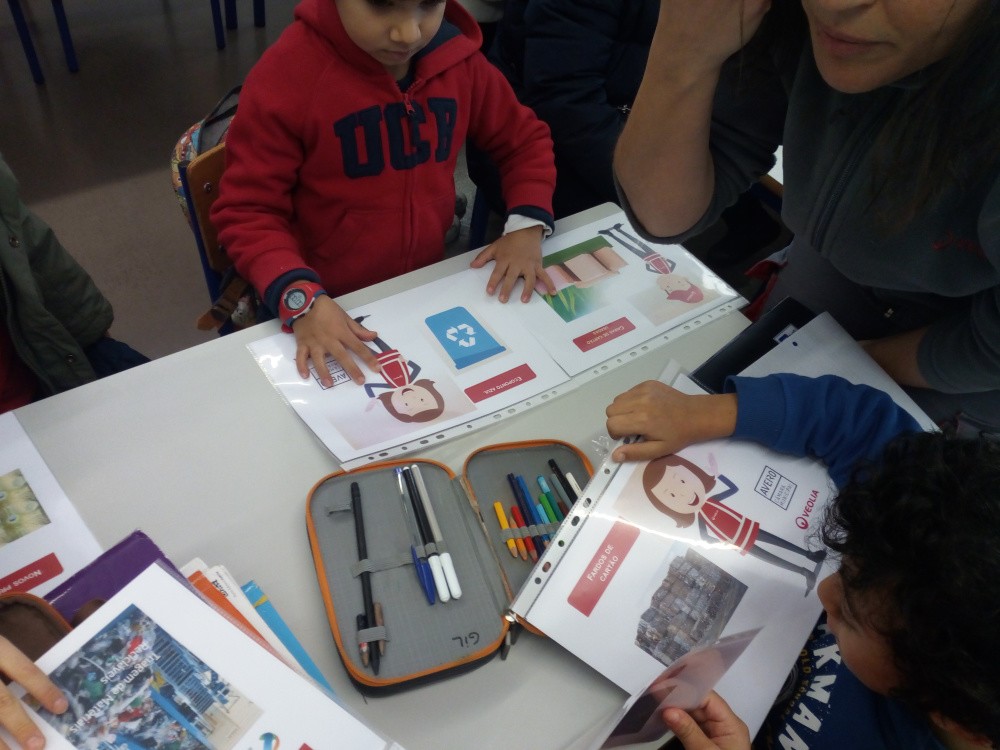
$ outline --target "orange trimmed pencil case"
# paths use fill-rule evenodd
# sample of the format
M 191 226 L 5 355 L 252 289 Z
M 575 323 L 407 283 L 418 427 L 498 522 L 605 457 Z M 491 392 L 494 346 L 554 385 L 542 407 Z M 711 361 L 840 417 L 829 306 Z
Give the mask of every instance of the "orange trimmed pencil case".
M 554 534 L 561 521 L 552 519 L 570 497 L 553 486 L 551 461 L 584 486 L 593 472 L 589 460 L 577 447 L 561 441 L 538 440 L 485 446 L 467 457 L 460 477 L 443 464 L 423 459 L 383 462 L 325 476 L 309 491 L 306 523 L 316 571 L 331 630 L 340 657 L 352 681 L 362 692 L 383 693 L 415 686 L 476 668 L 500 652 L 504 657 L 514 634 L 504 612 L 532 569 L 534 564 L 525 544 L 544 544 L 543 535 Z M 517 526 L 510 511 L 519 504 L 507 474 L 520 475 L 538 513 L 545 511 L 541 487 L 548 484 L 552 515 L 534 516 Z M 461 596 L 452 597 L 445 564 L 435 580 L 433 558 L 450 558 Z M 360 557 L 355 505 L 362 507 L 365 555 Z M 508 528 L 504 529 L 494 508 L 496 500 L 502 503 Z M 430 504 L 439 534 L 435 534 L 425 506 Z M 367 575 L 372 607 L 367 606 L 363 580 Z

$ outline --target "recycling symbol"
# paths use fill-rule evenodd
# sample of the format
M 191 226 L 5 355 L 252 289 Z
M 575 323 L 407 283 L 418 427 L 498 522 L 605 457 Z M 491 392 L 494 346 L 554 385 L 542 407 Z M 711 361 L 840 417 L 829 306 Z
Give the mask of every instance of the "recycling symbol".
M 475 346 L 476 341 L 475 336 L 475 331 L 468 323 L 463 323 L 448 328 L 445 334 L 449 341 L 457 342 L 459 347 L 470 347 Z M 460 332 L 462 335 L 461 339 L 459 336 Z

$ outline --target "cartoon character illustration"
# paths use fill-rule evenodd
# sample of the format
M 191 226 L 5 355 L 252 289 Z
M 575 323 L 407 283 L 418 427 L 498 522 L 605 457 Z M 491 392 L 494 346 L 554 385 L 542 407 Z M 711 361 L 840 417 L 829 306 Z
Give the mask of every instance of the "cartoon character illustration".
M 675 273 L 676 263 L 653 250 L 639 239 L 624 230 L 623 224 L 618 223 L 606 230 L 600 230 L 599 233 L 615 240 L 642 260 L 647 271 L 658 274 L 657 284 L 667 295 L 668 299 L 691 303 L 701 302 L 704 298 L 702 290 L 684 276 Z
M 803 575 L 806 580 L 806 595 L 815 585 L 819 571 L 826 556 L 825 550 L 807 550 L 761 528 L 759 522 L 748 518 L 720 502 L 735 493 L 738 488 L 723 475 L 717 474 L 714 458 L 711 458 L 711 473 L 680 456 L 670 455 L 651 461 L 644 470 L 642 480 L 646 495 L 655 508 L 672 518 L 681 529 L 697 521 L 701 537 L 707 541 L 721 541 L 737 547 L 741 552 L 783 569 Z M 811 563 L 814 567 L 802 567 L 761 547 L 762 543 L 795 553 Z M 723 491 L 711 494 L 718 481 L 725 485 Z
M 685 277 L 679 274 L 671 272 L 659 276 L 656 281 L 658 287 L 666 293 L 668 299 L 691 303 L 701 302 L 704 298 L 704 294 L 700 288 Z
M 416 379 L 421 369 L 416 363 L 406 360 L 399 351 L 391 348 L 381 338 L 375 338 L 372 343 L 378 347 L 379 353 L 377 357 L 379 371 L 385 382 L 381 383 L 366 383 L 364 387 L 368 396 L 381 402 L 391 416 L 401 422 L 407 423 L 432 421 L 443 413 L 445 404 L 443 398 L 434 385 L 434 381 L 427 379 Z M 375 391 L 380 389 L 387 391 L 376 396 Z

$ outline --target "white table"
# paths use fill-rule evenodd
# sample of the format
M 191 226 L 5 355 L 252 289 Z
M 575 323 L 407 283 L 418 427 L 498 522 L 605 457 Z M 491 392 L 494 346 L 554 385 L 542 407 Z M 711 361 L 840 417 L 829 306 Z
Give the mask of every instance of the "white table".
M 179 566 L 195 556 L 227 566 L 240 582 L 253 578 L 262 586 L 343 700 L 373 726 L 412 750 L 582 748 L 595 728 L 620 707 L 625 694 L 555 644 L 523 633 L 506 660 L 494 659 L 473 672 L 389 696 L 365 699 L 351 686 L 337 656 L 317 584 L 305 528 L 306 496 L 316 480 L 339 468 L 337 462 L 271 386 L 245 347 L 248 342 L 274 333 L 278 326 L 273 322 L 212 341 L 20 409 L 16 414 L 59 482 L 103 546 L 108 547 L 136 528 L 144 530 Z M 605 435 L 603 410 L 615 395 L 640 381 L 657 377 L 669 358 L 688 368 L 695 367 L 748 324 L 741 314 L 729 313 L 550 402 L 420 454 L 461 470 L 461 460 L 478 445 L 533 438 L 560 438 L 581 447 L 596 466 L 602 458 L 594 442 Z M 347 309 L 461 269 L 471 259 L 469 253 L 339 299 Z M 559 222 L 557 230 L 569 230 L 617 210 L 608 204 Z

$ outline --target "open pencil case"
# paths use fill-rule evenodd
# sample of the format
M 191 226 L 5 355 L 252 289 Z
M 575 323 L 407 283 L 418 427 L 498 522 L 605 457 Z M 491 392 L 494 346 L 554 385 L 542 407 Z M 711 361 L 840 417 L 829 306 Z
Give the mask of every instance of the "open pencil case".
M 510 527 L 510 507 L 518 504 L 507 474 L 521 475 L 535 500 L 542 494 L 538 477 L 544 477 L 557 501 L 563 496 L 551 487 L 553 471 L 550 460 L 583 487 L 593 470 L 585 454 L 567 442 L 538 440 L 481 447 L 466 459 L 461 478 L 441 463 L 425 460 L 383 462 L 325 476 L 310 491 L 307 504 L 307 528 L 319 583 L 336 648 L 353 683 L 364 692 L 387 692 L 473 669 L 506 648 L 510 624 L 504 616 L 508 604 L 532 571 L 533 561 L 521 557 L 518 543 L 555 533 L 560 521 L 541 523 L 525 521 L 525 526 L 503 530 L 493 504 L 501 501 Z M 461 594 L 455 599 L 447 585 L 446 601 L 432 591 L 433 605 L 418 574 L 420 555 L 451 557 Z M 406 481 L 396 470 L 406 468 L 413 478 L 419 473 L 443 541 L 424 545 L 419 532 L 420 521 Z M 352 486 L 356 485 L 362 511 L 366 557 L 360 560 Z M 372 601 L 380 605 L 375 624 L 367 618 L 362 579 L 367 571 Z M 379 668 L 373 671 L 376 648 Z M 368 644 L 368 654 L 363 656 L 362 644 Z

